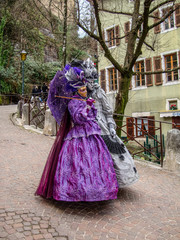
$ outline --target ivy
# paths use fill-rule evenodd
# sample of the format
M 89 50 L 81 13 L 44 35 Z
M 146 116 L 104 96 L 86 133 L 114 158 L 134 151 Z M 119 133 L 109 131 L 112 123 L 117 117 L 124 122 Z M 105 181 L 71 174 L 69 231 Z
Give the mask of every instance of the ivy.
M 3 16 L 0 23 L 0 66 L 4 66 L 4 56 L 3 51 L 4 43 L 3 39 L 4 41 L 4 30 L 6 23 L 6 18 L 7 17 Z

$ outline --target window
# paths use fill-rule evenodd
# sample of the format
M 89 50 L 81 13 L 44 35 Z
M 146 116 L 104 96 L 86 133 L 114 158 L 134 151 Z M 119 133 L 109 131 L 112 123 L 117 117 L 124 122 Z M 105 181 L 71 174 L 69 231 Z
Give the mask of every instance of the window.
M 137 117 L 136 122 L 136 136 L 139 137 L 145 137 L 143 136 L 147 135 L 148 129 L 148 118 L 146 117 L 142 118 L 140 118 L 138 119 Z
M 109 68 L 100 70 L 100 85 L 102 89 L 106 92 L 115 91 L 118 89 L 120 80 L 121 78 L 121 74 L 117 71 L 118 70 L 112 67 Z M 107 80 L 109 84 L 107 85 Z M 108 86 L 109 85 L 109 88 Z
M 119 25 L 116 25 L 116 26 L 107 30 L 106 31 L 107 37 L 108 47 L 111 47 L 120 45 L 120 30 Z
M 172 110 L 176 110 L 180 109 L 180 100 L 177 98 L 173 98 L 169 99 L 166 99 L 166 111 Z
M 115 33 L 114 28 L 107 30 L 107 34 L 108 46 L 110 47 L 115 46 Z
M 136 77 L 136 81 L 135 79 L 136 83 L 135 86 L 137 87 L 141 86 L 145 86 L 145 75 L 143 74 L 138 74 Z M 138 72 L 144 72 L 144 61 L 140 61 L 136 63 L 135 66 L 135 71 Z
M 169 101 L 169 110 L 177 110 L 177 100 L 173 100 L 175 101 Z
M 163 23 L 163 29 L 166 30 L 172 28 L 174 28 L 175 24 L 174 23 L 174 14 L 172 13 L 168 18 L 167 17 Z M 172 8 L 165 8 L 167 9 L 162 9 L 162 17 L 166 15 L 171 9 Z
M 178 4 L 176 4 L 175 7 L 175 11 L 169 16 L 165 19 L 165 21 L 158 25 L 154 27 L 154 33 L 157 33 L 155 34 L 169 30 L 173 30 L 176 27 L 180 27 L 180 5 Z M 170 11 L 172 10 L 173 6 L 173 5 L 170 6 L 165 8 L 161 8 L 161 9 L 155 12 L 154 13 L 154 23 L 158 22 L 163 17 Z
M 109 91 L 113 91 L 117 90 L 117 70 L 115 68 L 112 68 L 108 69 L 109 84 Z
M 133 88 L 146 86 L 149 87 L 153 85 L 153 75 L 151 73 L 152 71 L 152 58 L 147 58 L 144 60 L 142 60 L 135 63 L 134 67 L 134 71 L 138 73 L 139 72 L 134 78 Z M 150 74 L 143 74 L 143 72 L 149 72 Z
M 175 54 L 167 55 L 163 58 L 165 58 L 165 68 L 166 70 L 170 70 L 174 68 L 177 68 L 178 64 L 177 59 L 177 53 L 173 53 Z M 168 82 L 177 81 L 178 79 L 178 70 L 174 71 L 173 71 L 166 74 L 166 81 Z
M 126 119 L 127 131 L 127 136 L 129 139 L 133 139 L 135 133 L 135 137 L 144 137 L 148 134 L 150 136 L 154 136 L 155 134 L 155 125 L 154 116 L 151 116 L 147 117 L 135 118 L 135 121 L 134 118 L 128 118 Z
M 106 82 L 105 73 L 105 69 L 104 69 L 100 71 L 100 84 L 102 89 L 106 92 Z

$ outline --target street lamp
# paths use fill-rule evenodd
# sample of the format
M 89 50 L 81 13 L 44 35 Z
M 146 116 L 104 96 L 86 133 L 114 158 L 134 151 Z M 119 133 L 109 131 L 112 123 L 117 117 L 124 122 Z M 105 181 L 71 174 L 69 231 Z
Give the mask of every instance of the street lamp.
M 24 94 L 24 62 L 26 59 L 27 52 L 24 50 L 22 50 L 20 54 L 21 55 L 22 67 L 22 97 Z

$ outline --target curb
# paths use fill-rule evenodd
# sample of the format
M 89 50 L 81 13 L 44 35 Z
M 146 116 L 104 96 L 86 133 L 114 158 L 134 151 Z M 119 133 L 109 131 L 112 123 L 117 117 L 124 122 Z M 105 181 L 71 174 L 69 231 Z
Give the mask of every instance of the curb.
M 54 136 L 43 134 L 43 130 L 39 128 L 36 128 L 35 125 L 23 125 L 22 120 L 21 118 L 17 118 L 17 112 L 13 113 L 10 114 L 10 119 L 13 124 L 14 125 L 22 128 L 28 131 L 37 133 L 38 134 L 45 135 L 43 136 L 49 137 L 53 139 L 57 138 L 55 137 L 57 136 Z

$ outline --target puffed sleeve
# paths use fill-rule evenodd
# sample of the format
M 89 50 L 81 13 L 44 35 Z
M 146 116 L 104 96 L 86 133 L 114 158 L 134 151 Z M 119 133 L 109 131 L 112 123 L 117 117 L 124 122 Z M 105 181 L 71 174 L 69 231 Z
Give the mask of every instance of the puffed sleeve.
M 70 101 L 68 105 L 68 109 L 70 113 L 71 117 L 72 115 L 73 122 L 79 124 L 83 124 L 83 123 L 88 121 L 93 120 L 95 119 L 97 112 L 93 105 L 90 110 L 88 109 L 86 101 L 76 100 L 78 99 L 74 99 Z

